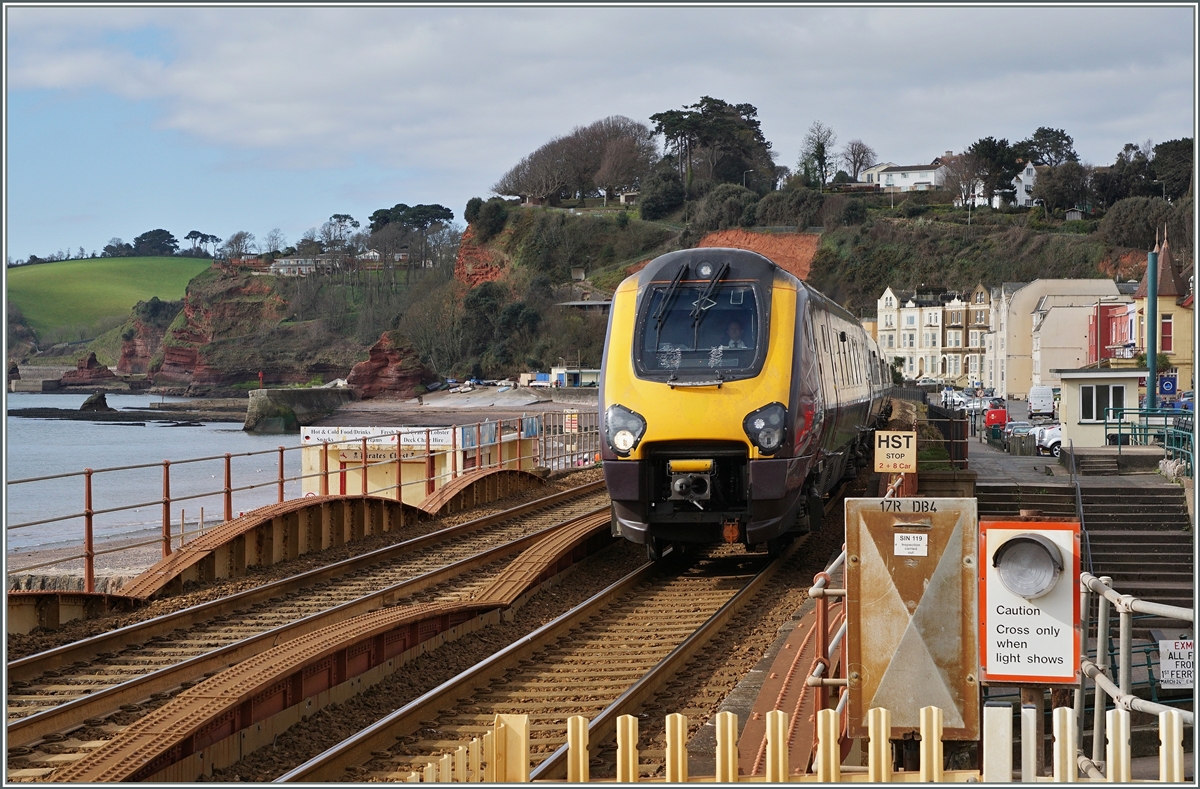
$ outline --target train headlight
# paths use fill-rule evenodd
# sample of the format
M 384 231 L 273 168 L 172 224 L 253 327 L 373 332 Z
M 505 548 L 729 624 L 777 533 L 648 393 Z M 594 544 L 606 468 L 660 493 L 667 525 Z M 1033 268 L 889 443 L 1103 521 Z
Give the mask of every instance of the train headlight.
M 760 408 L 747 415 L 743 422 L 744 431 L 749 439 L 763 454 L 770 455 L 776 453 L 782 446 L 786 438 L 787 418 L 787 409 L 783 404 L 776 402 Z
M 608 443 L 618 456 L 627 456 L 639 443 L 646 429 L 646 421 L 642 416 L 620 405 L 612 405 L 605 411 L 605 432 Z
M 1034 599 L 1045 595 L 1054 587 L 1063 568 L 1062 552 L 1055 543 L 1042 535 L 1034 533 L 1025 533 L 1016 536 L 1002 544 L 993 554 L 993 564 L 997 570 L 1001 583 L 1012 593 L 1027 599 Z

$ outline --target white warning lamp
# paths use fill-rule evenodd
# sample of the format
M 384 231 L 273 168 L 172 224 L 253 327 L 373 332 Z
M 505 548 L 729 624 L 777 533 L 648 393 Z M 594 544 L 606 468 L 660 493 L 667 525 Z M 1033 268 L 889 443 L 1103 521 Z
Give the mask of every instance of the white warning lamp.
M 1022 533 L 1003 543 L 994 553 L 993 565 L 997 570 L 1001 582 L 1012 593 L 1027 599 L 1033 599 L 1044 596 L 1055 586 L 1064 566 L 1061 551 L 1055 543 L 1043 535 L 1032 533 Z

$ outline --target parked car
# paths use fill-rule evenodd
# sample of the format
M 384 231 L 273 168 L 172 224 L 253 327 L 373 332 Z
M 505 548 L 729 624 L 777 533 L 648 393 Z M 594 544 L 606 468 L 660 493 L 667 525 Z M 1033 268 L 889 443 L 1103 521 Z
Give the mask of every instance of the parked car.
M 929 377 L 924 377 L 917 379 L 916 384 L 918 386 L 936 386 L 938 382 L 934 379 Z
M 989 407 L 989 403 L 986 399 L 978 397 L 974 397 L 967 400 L 965 406 L 966 410 L 971 414 L 980 413 L 987 410 Z
M 982 394 L 983 398 L 984 397 L 990 398 L 995 396 L 995 392 L 994 388 L 984 388 Z
M 1004 444 L 1007 449 L 1010 440 L 1013 436 L 1024 435 L 1029 433 L 1033 426 L 1030 422 L 1024 421 L 1011 421 L 1005 424 L 1004 435 Z
M 1032 431 L 1035 436 L 1036 450 L 1038 454 L 1049 454 L 1057 458 L 1060 454 L 1061 440 L 1061 423 L 1041 426 Z

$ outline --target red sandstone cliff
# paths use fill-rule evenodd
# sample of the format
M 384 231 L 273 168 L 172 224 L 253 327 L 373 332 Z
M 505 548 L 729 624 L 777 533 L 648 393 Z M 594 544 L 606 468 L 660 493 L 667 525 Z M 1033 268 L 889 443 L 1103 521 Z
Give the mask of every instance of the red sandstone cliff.
M 471 288 L 487 282 L 500 279 L 508 265 L 501 254 L 492 249 L 478 244 L 475 240 L 475 228 L 469 224 L 461 238 L 455 264 L 455 278 Z
M 347 378 L 347 384 L 357 392 L 363 400 L 382 395 L 394 396 L 406 399 L 416 396 L 415 388 L 437 378 L 422 365 L 416 351 L 407 340 L 396 332 L 385 332 L 370 350 L 368 359 L 355 365 Z
M 150 371 L 156 386 L 184 386 L 196 394 L 231 385 L 257 381 L 261 371 L 265 385 L 304 384 L 316 378 L 327 381 L 346 376 L 363 350 L 349 338 L 334 335 L 324 328 L 320 311 L 303 321 L 295 321 L 287 301 L 279 291 L 274 278 L 254 276 L 248 271 L 214 268 L 190 282 L 181 313 L 162 340 L 162 364 Z
M 116 368 L 118 372 L 127 375 L 148 373 L 154 356 L 159 352 L 165 332 L 163 328 L 148 326 L 139 320 L 134 320 L 134 336 L 130 339 L 123 340 L 119 359 Z
M 88 356 L 77 361 L 77 366 L 75 370 L 70 370 L 63 374 L 60 380 L 60 386 L 86 386 L 111 382 L 116 379 L 116 375 L 106 366 L 99 363 L 94 352 L 89 352 Z

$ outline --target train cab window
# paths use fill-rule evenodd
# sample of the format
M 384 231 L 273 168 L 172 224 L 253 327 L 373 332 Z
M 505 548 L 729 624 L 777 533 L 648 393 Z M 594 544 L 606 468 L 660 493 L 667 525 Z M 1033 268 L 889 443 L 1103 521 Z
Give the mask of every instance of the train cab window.
M 644 301 L 638 324 L 639 337 L 635 340 L 635 361 L 639 374 L 685 375 L 696 378 L 708 378 L 717 370 L 725 380 L 757 374 L 765 354 L 765 319 L 756 286 L 743 282 L 719 283 L 711 290 L 706 283 L 681 282 L 673 290 L 669 283 L 655 283 Z

